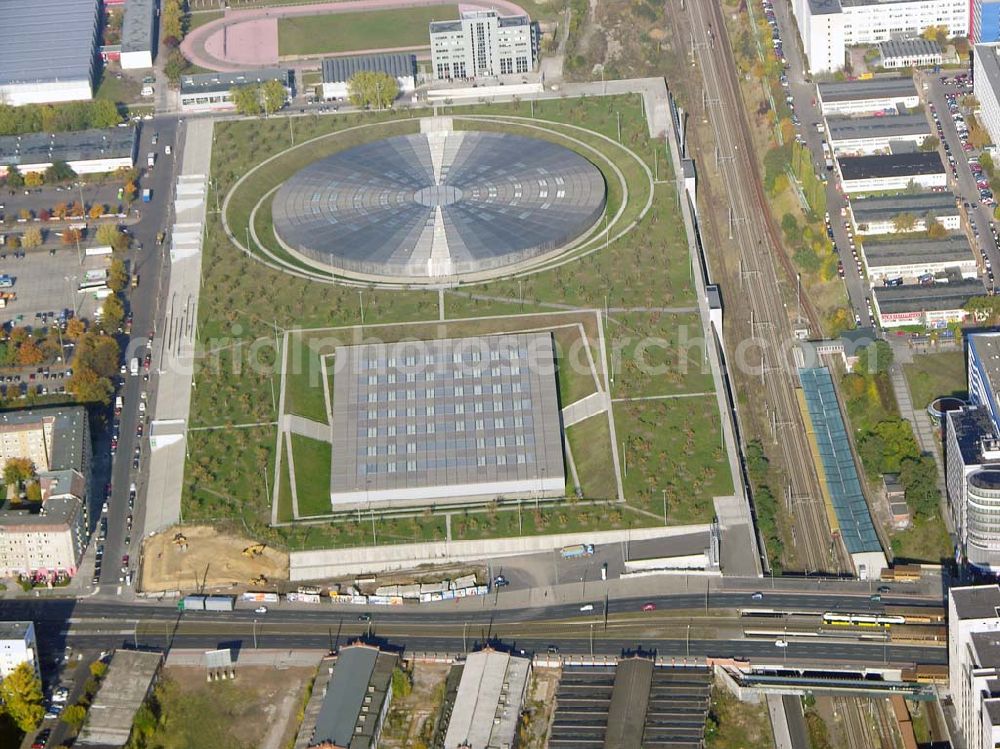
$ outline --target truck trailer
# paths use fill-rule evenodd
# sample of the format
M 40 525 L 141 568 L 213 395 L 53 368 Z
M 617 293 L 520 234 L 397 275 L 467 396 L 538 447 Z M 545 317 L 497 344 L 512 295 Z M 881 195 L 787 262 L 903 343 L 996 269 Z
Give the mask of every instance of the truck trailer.
M 594 544 L 579 544 L 565 547 L 560 551 L 563 558 L 574 558 L 578 557 L 589 556 L 594 553 Z

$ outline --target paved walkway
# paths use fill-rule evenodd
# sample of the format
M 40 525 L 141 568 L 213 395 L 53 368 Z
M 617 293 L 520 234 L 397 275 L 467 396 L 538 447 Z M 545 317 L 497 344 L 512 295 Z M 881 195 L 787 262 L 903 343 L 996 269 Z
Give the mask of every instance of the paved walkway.
M 281 418 L 281 429 L 305 437 L 324 442 L 332 442 L 331 428 L 329 424 L 319 422 L 300 416 L 292 414 L 284 414 Z
M 196 65 L 212 70 L 228 72 L 242 70 L 276 62 L 277 40 L 277 19 L 282 18 L 355 12 L 387 10 L 440 5 L 442 0 L 344 0 L 340 2 L 306 5 L 244 9 L 228 9 L 223 18 L 212 21 L 191 31 L 182 42 L 181 50 L 185 57 Z M 507 15 L 527 15 L 526 11 L 510 0 L 490 0 L 490 3 L 464 2 L 463 6 L 469 5 L 486 9 L 496 9 Z M 275 39 L 264 42 L 260 37 L 265 33 L 274 35 Z M 261 49 L 247 49 L 253 38 Z M 252 57 L 262 51 L 267 59 Z
M 151 432 L 156 429 L 156 422 L 175 422 L 185 427 L 188 422 L 196 351 L 197 311 L 201 276 L 202 244 L 207 178 L 206 168 L 210 162 L 214 122 L 210 119 L 190 121 L 186 127 L 182 168 L 175 188 L 174 205 L 175 221 L 170 234 L 170 271 L 163 330 L 157 341 L 160 346 L 155 414 Z M 186 448 L 186 436 L 151 450 L 149 478 L 146 493 L 144 528 L 146 532 L 164 529 L 177 523 L 180 518 Z
M 605 392 L 596 392 L 562 408 L 563 424 L 564 428 L 571 426 L 608 410 L 609 406 L 609 400 Z

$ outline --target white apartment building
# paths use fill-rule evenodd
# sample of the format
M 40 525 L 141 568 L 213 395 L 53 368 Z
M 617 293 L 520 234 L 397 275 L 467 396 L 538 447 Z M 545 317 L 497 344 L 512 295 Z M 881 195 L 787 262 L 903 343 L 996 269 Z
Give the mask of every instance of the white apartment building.
M 37 645 L 34 624 L 30 621 L 0 622 L 0 679 L 4 678 L 25 661 L 31 663 L 36 673 L 39 672 L 37 653 Z
M 930 26 L 944 26 L 949 37 L 968 35 L 970 22 L 970 3 L 966 0 L 793 0 L 793 11 L 808 59 L 809 71 L 813 73 L 836 71 L 844 67 L 847 47 L 858 45 L 872 45 L 891 40 L 918 36 Z
M 817 84 L 817 90 L 824 115 L 846 115 L 851 116 L 864 114 L 887 113 L 898 114 L 900 108 L 911 109 L 919 105 L 920 100 L 912 77 L 888 77 L 884 76 L 861 81 L 825 82 Z
M 843 117 L 827 118 L 827 139 L 835 154 L 867 155 L 890 152 L 893 144 L 912 143 L 914 147 L 918 147 L 932 134 L 930 125 L 925 115 L 921 113 L 890 116 L 847 118 Z
M 495 10 L 463 12 L 457 21 L 431 22 L 429 31 L 432 51 L 432 69 L 437 80 L 469 79 L 531 73 L 535 63 L 535 41 L 531 22 L 527 16 L 499 16 Z
M 809 71 L 813 73 L 830 72 L 843 69 L 845 60 L 845 19 L 841 9 L 840 0 L 793 0 L 792 6 L 807 60 Z
M 980 105 L 979 117 L 994 144 L 1000 144 L 1000 56 L 1000 47 L 996 44 L 981 44 L 975 46 L 973 60 L 974 86 L 974 94 Z
M 949 647 L 949 686 L 957 718 L 957 727 L 967 749 L 993 749 L 1000 740 L 1000 585 L 985 585 L 953 588 L 949 592 L 948 641 Z

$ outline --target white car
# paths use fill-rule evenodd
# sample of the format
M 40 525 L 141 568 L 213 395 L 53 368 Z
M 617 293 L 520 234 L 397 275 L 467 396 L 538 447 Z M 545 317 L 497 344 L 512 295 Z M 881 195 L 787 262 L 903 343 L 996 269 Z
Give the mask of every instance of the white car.
M 165 144 L 165 153 L 168 157 L 172 152 L 171 147 L 168 143 L 166 146 Z
M 266 614 L 268 611 L 267 607 L 262 605 L 254 609 L 254 613 L 259 614 Z
M 776 647 L 781 648 L 786 648 L 789 646 L 788 645 L 787 641 L 783 640 L 778 640 L 774 643 Z
M 586 604 L 582 606 L 578 609 L 582 612 L 587 612 L 595 610 L 593 604 Z

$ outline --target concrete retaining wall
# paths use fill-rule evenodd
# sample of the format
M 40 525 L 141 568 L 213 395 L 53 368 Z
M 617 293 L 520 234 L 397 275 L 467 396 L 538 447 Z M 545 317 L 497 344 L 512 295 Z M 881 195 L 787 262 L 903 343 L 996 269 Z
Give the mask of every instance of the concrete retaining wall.
M 473 561 L 557 550 L 565 546 L 582 543 L 604 544 L 672 537 L 709 531 L 709 525 L 698 525 L 544 535 L 463 541 L 447 541 L 370 547 L 293 552 L 289 554 L 290 580 L 295 581 L 323 579 L 348 575 L 369 574 L 416 568 L 422 565 Z

